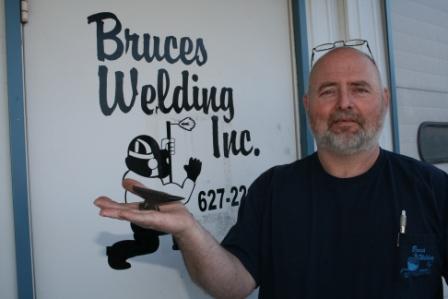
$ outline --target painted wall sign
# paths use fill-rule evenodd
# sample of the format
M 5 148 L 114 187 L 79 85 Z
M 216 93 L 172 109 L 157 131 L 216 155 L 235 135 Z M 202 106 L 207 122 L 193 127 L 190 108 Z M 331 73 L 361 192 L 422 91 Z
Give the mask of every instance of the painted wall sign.
M 36 293 L 38 298 L 139 298 L 153 294 L 158 298 L 208 298 L 205 294 L 190 281 L 181 256 L 171 236 L 126 223 L 99 217 L 92 200 L 103 194 L 123 202 L 143 201 L 140 197 L 125 192 L 121 185 L 122 178 L 137 179 L 153 190 L 170 194 L 174 200 L 180 199 L 204 227 L 220 241 L 235 221 L 240 202 L 252 181 L 263 171 L 274 165 L 294 160 L 297 156 L 295 103 L 288 1 L 266 0 L 212 2 L 200 0 L 180 1 L 94 1 L 81 5 L 68 1 L 43 0 L 35 3 L 25 32 L 26 88 L 31 206 L 36 286 Z M 156 208 L 157 204 L 148 202 L 148 207 Z
M 155 61 L 164 62 L 171 64 L 182 64 L 186 68 L 192 64 L 202 67 L 206 66 L 208 56 L 204 38 L 199 38 L 168 36 L 161 38 L 148 32 L 141 34 L 133 32 L 130 28 L 125 28 L 117 15 L 112 12 L 101 12 L 88 16 L 87 23 L 96 25 L 96 42 L 99 84 L 99 106 L 103 116 L 109 116 L 115 113 L 127 113 L 136 107 L 149 116 L 161 114 L 174 115 L 193 110 L 211 116 L 210 128 L 214 158 L 228 158 L 232 155 L 260 155 L 260 150 L 251 144 L 251 134 L 249 130 L 225 132 L 219 131 L 220 113 L 225 123 L 231 123 L 235 116 L 234 91 L 232 87 L 199 87 L 199 76 L 184 69 L 177 76 L 181 82 L 178 86 L 172 86 L 170 72 L 163 68 L 154 71 L 156 82 L 139 82 L 139 70 L 133 67 L 127 72 L 117 70 L 112 75 L 107 64 L 129 54 L 132 60 L 146 62 L 142 67 Z M 201 161 L 191 157 L 184 167 L 186 175 L 182 182 L 173 181 L 171 156 L 175 154 L 174 147 L 175 140 L 171 135 L 171 126 L 176 126 L 186 131 L 194 130 L 195 122 L 192 118 L 188 117 L 174 123 L 167 121 L 167 135 L 159 144 L 153 137 L 146 135 L 137 136 L 130 142 L 126 159 L 127 170 L 122 179 L 132 173 L 140 181 L 147 182 L 153 189 L 172 193 L 184 197 L 186 205 L 189 201 L 201 169 Z M 115 269 L 126 269 L 130 267 L 127 258 L 154 252 L 158 247 L 161 233 L 131 224 L 134 240 L 121 241 L 107 247 L 107 253 L 110 266 Z M 201 212 L 218 209 L 214 193 L 209 190 L 210 204 L 202 195 L 200 208 Z M 224 197 L 223 187 L 218 189 L 221 195 L 219 206 L 222 210 Z M 132 92 L 128 95 L 124 94 L 125 84 L 129 84 L 129 88 Z M 239 206 L 235 196 L 230 206 Z M 231 190 L 245 190 L 245 185 Z M 112 81 L 109 87 L 107 81 Z M 230 197 L 225 200 L 230 201 Z
M 139 108 L 148 116 L 160 114 L 179 114 L 185 111 L 198 111 L 208 115 L 212 114 L 213 142 L 213 153 L 216 158 L 223 156 L 227 158 L 231 155 L 241 154 L 245 156 L 252 154 L 256 156 L 260 155 L 260 150 L 251 145 L 251 135 L 249 130 L 226 132 L 220 134 L 218 113 L 222 112 L 222 119 L 229 124 L 235 116 L 234 96 L 233 87 L 199 87 L 199 76 L 187 69 L 176 75 L 182 79 L 180 85 L 172 86 L 169 72 L 163 68 L 158 69 L 155 73 L 156 82 L 139 82 L 139 71 L 134 67 L 127 72 L 115 71 L 114 75 L 110 73 L 107 64 L 100 64 L 98 68 L 99 84 L 99 104 L 102 113 L 106 116 L 112 115 L 117 110 L 123 113 L 127 113 L 141 102 Z M 203 38 L 197 38 L 168 36 L 163 38 L 146 33 L 140 34 L 134 33 L 128 28 L 124 28 L 118 17 L 113 12 L 102 12 L 88 16 L 88 23 L 96 23 L 97 51 L 97 59 L 103 63 L 120 59 L 124 55 L 130 55 L 133 60 L 150 63 L 154 61 L 164 61 L 170 64 L 180 63 L 186 66 L 194 63 L 199 66 L 204 66 L 207 61 L 208 53 Z M 127 98 L 123 92 L 126 82 L 130 85 L 132 92 Z M 115 84 L 108 88 L 108 76 L 112 77 Z M 112 23 L 109 32 L 105 29 L 107 21 Z M 106 43 L 109 43 L 113 50 L 107 51 Z M 111 96 L 112 100 L 107 96 Z

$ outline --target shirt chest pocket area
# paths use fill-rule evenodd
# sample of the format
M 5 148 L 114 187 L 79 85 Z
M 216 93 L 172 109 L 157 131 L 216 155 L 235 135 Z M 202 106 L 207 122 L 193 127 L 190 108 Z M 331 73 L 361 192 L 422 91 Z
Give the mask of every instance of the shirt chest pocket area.
M 398 255 L 398 282 L 397 290 L 399 294 L 398 298 L 438 298 L 442 291 L 441 276 L 441 272 L 442 268 L 439 247 L 439 241 L 436 235 L 426 234 L 400 234 L 399 238 Z

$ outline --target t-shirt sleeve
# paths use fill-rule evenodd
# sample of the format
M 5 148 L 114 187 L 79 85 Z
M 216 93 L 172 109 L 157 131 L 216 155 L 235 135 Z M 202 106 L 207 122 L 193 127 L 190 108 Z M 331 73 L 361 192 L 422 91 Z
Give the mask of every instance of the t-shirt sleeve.
M 242 199 L 238 214 L 237 222 L 229 231 L 221 244 L 225 248 L 239 259 L 254 279 L 258 287 L 260 280 L 260 261 L 262 252 L 262 242 L 269 238 L 268 233 L 264 228 L 269 218 L 266 214 L 266 207 L 269 203 L 270 195 L 270 184 L 272 171 L 267 171 L 258 178 L 250 187 L 245 197 Z

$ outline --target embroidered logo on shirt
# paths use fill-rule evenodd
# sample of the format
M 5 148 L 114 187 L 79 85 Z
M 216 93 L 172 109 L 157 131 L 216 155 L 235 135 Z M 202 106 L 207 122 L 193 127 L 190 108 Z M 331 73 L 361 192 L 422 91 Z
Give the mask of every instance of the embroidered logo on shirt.
M 401 269 L 400 274 L 405 278 L 416 277 L 424 275 L 428 275 L 431 273 L 431 269 L 434 261 L 434 256 L 427 254 L 425 248 L 420 248 L 416 245 L 411 246 L 411 255 L 408 257 L 406 265 L 407 267 Z

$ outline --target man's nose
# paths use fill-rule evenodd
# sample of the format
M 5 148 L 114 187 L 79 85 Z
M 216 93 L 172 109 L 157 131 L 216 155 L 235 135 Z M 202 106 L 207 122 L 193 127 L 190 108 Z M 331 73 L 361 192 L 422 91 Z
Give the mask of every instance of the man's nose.
M 351 95 L 345 90 L 340 90 L 338 96 L 338 101 L 337 103 L 338 109 L 344 110 L 353 108 L 353 99 Z

